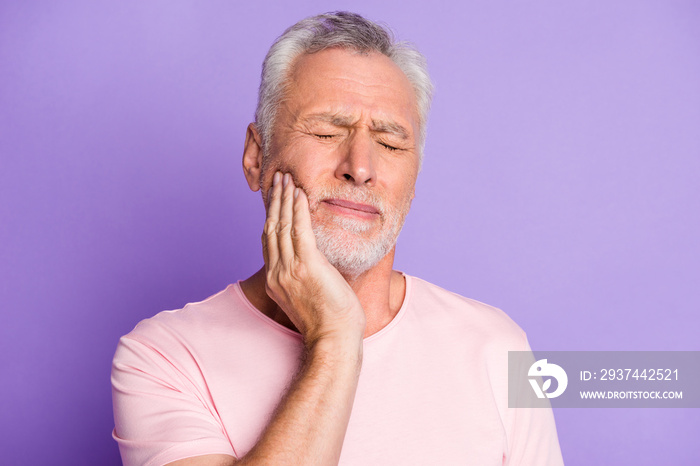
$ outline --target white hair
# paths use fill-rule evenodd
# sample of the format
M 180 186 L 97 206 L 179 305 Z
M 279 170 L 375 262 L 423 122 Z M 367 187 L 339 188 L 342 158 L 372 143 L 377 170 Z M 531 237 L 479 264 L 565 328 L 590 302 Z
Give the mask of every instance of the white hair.
M 309 54 L 333 47 L 340 47 L 364 53 L 373 52 L 382 53 L 393 61 L 404 73 L 413 87 L 416 97 L 420 131 L 417 143 L 418 151 L 421 162 L 425 143 L 427 120 L 432 97 L 433 86 L 429 76 L 425 57 L 408 43 L 395 41 L 391 31 L 354 13 L 340 11 L 318 15 L 304 19 L 289 28 L 274 42 L 263 63 L 255 120 L 257 128 L 262 138 L 264 148 L 266 153 L 272 138 L 272 131 L 278 107 L 285 93 L 291 68 L 298 57 L 303 54 Z

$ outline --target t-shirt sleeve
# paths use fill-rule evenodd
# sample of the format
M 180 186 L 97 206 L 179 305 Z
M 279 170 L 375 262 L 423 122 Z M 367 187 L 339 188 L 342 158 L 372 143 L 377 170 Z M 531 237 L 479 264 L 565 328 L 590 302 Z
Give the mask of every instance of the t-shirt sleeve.
M 507 408 L 506 425 L 509 447 L 505 465 L 510 466 L 563 466 L 563 460 L 559 444 L 553 412 L 551 408 Z M 526 339 L 524 339 L 524 344 L 520 351 L 532 351 Z
M 127 336 L 120 340 L 114 357 L 111 376 L 115 425 L 113 436 L 118 443 L 124 465 L 162 465 L 180 459 L 208 454 L 224 454 L 236 456 L 212 403 L 207 399 L 208 394 L 175 365 L 156 347 Z

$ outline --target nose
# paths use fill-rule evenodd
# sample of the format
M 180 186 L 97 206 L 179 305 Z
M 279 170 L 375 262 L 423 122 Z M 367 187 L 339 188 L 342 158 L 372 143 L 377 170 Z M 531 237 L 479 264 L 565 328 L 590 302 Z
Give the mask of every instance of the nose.
M 370 135 L 358 132 L 351 135 L 342 148 L 342 157 L 338 165 L 335 176 L 339 179 L 350 182 L 358 186 L 372 186 L 376 183 L 375 160 L 375 144 Z

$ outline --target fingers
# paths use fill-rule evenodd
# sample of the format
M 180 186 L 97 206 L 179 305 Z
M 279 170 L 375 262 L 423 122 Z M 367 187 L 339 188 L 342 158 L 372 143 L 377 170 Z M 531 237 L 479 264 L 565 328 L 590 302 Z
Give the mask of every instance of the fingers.
M 263 251 L 265 263 L 268 269 L 275 266 L 279 260 L 279 250 L 277 238 L 277 225 L 279 220 L 281 201 L 281 174 L 278 172 L 273 175 L 273 184 L 268 193 L 268 202 L 267 217 L 264 228 L 263 237 Z
M 286 267 L 296 258 L 312 252 L 316 246 L 315 238 L 312 231 L 308 200 L 302 189 L 296 187 L 290 174 L 283 174 L 277 171 L 273 177 L 273 182 L 268 194 L 268 207 L 267 218 L 263 235 L 263 255 L 268 269 L 280 264 Z
M 308 199 L 305 192 L 299 188 L 295 188 L 294 193 L 292 231 L 291 238 L 293 242 L 294 250 L 297 256 L 304 256 L 308 257 L 317 247 L 312 228 Z
M 295 254 L 291 236 L 291 232 L 293 219 L 293 196 L 295 187 L 290 174 L 285 173 L 282 178 L 282 185 L 281 204 L 279 212 L 279 219 L 277 227 L 277 240 L 279 247 L 280 259 L 284 265 L 289 265 L 293 259 Z

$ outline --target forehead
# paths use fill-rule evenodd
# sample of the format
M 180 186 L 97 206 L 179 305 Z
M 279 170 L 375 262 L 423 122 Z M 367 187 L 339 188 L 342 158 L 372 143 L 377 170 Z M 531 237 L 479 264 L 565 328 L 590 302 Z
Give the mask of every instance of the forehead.
M 416 98 L 412 85 L 398 66 L 390 59 L 384 55 L 376 52 L 364 53 L 338 48 L 331 48 L 316 53 L 303 55 L 296 60 L 291 72 L 284 104 L 298 117 L 316 114 L 334 114 L 359 120 L 392 123 L 407 127 L 416 135 L 418 120 Z

